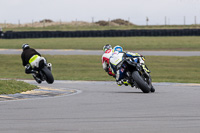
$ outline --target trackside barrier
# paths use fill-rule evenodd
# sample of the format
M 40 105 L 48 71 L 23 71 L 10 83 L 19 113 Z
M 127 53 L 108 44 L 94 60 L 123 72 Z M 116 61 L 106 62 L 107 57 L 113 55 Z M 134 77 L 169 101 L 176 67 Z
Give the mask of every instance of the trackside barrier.
M 111 30 L 93 31 L 30 31 L 16 32 L 10 31 L 4 32 L 0 32 L 0 38 L 8 39 L 21 38 L 58 38 L 71 37 L 69 38 L 78 37 L 121 37 L 140 36 L 200 36 L 200 29 L 164 29 L 158 30 L 160 29 L 157 29 L 153 30 Z

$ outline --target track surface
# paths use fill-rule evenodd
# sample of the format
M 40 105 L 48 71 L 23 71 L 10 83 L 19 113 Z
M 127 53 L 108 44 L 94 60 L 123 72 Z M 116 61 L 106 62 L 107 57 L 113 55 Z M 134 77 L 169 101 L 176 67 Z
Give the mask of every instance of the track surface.
M 113 82 L 61 81 L 55 81 L 54 85 L 41 84 L 41 87 L 54 88 L 53 92 L 48 92 L 40 94 L 28 94 L 22 95 L 20 94 L 14 95 L 16 100 L 10 100 L 13 98 L 3 99 L 8 101 L 0 101 L 0 132 L 3 133 L 65 133 L 139 133 L 200 133 L 200 95 L 200 85 L 188 84 L 156 83 L 154 85 L 156 89 L 156 93 L 145 94 L 140 91 L 130 87 L 119 87 Z M 46 54 L 57 55 L 61 54 L 66 55 L 101 55 L 102 51 L 67 50 L 66 50 L 37 50 L 42 54 Z M 200 56 L 200 52 L 190 51 L 162 51 L 158 52 L 152 51 L 136 51 L 144 55 L 182 56 Z M 0 49 L 0 54 L 21 54 L 21 50 L 4 50 Z M 35 81 L 26 81 L 30 83 L 35 84 Z M 59 95 L 62 91 L 63 95 Z M 18 99 L 29 98 L 22 100 Z
M 103 51 L 101 50 L 52 50 L 42 49 L 38 49 L 37 51 L 44 55 L 44 54 L 57 55 L 102 55 L 103 53 Z M 146 56 L 148 55 L 159 56 L 200 56 L 200 51 L 131 51 L 133 52 L 137 52 Z M 0 49 L 0 54 L 21 54 L 22 50 L 20 49 Z
M 200 95 L 200 85 L 190 84 L 155 83 L 156 93 L 145 94 L 135 88 L 127 87 L 119 87 L 113 82 L 97 82 L 75 81 L 56 81 L 51 87 L 61 89 L 79 90 L 82 92 L 80 93 L 72 95 L 67 95 L 43 98 L 34 98 L 27 100 L 13 100 L 0 102 L 0 129 L 1 133 L 55 133 L 134 133 L 181 133 L 199 133 L 200 129 Z M 44 83 L 40 86 L 50 87 L 50 86 Z M 27 82 L 35 84 L 34 80 Z

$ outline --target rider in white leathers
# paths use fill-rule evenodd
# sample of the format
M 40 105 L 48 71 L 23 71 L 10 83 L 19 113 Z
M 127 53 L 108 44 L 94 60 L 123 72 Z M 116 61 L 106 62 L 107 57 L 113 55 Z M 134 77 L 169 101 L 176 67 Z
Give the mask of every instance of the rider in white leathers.
M 110 61 L 109 60 L 112 55 L 112 46 L 108 44 L 106 44 L 103 48 L 104 54 L 102 56 L 102 66 L 106 73 L 107 71 L 108 75 L 113 76 L 115 76 L 114 72 L 113 74 L 109 64 Z
M 123 57 L 133 57 L 135 62 L 140 62 L 138 63 L 144 64 L 144 57 L 141 55 L 137 53 L 125 52 L 123 52 L 123 48 L 120 46 L 116 46 L 113 48 L 113 52 L 111 57 L 110 58 L 110 67 L 112 71 L 112 73 L 116 75 L 116 81 L 119 86 L 121 86 L 123 83 L 123 81 L 121 81 L 122 78 L 122 74 L 121 76 L 120 70 L 117 70 L 115 69 L 118 64 L 122 61 Z M 145 71 L 149 71 L 145 66 L 145 65 L 143 66 L 146 68 L 143 68 L 147 70 Z

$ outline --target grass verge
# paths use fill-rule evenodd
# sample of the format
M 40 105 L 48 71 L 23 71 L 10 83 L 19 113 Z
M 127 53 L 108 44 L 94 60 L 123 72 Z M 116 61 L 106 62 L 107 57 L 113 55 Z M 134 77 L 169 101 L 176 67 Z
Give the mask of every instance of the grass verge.
M 108 37 L 106 38 L 51 38 L 29 39 L 0 39 L 0 49 L 6 48 L 11 49 L 21 49 L 22 44 L 25 43 L 29 43 L 31 47 L 38 49 L 73 49 L 94 50 L 102 50 L 103 46 L 108 43 L 112 45 L 112 46 L 119 45 L 123 46 L 124 49 L 129 50 L 168 50 L 181 51 L 179 50 L 188 51 L 200 51 L 200 38 L 198 37 Z
M 10 80 L 0 80 L 0 94 L 13 94 L 23 92 L 34 89 L 38 88 L 37 86 L 33 85 L 31 85 L 22 81 Z
M 52 70 L 55 80 L 89 80 L 98 81 L 115 80 L 112 77 L 107 75 L 102 68 L 101 61 L 101 56 L 79 55 L 46 55 L 47 60 L 53 64 L 53 70 Z M 171 57 L 165 56 L 146 56 L 146 64 L 151 71 L 152 71 L 151 75 L 154 82 L 170 82 L 191 83 L 200 83 L 200 57 L 181 57 L 169 56 Z M 0 55 L 1 60 L 0 61 L 1 66 L 0 69 L 1 73 L 0 78 L 26 79 L 33 79 L 31 75 L 24 74 L 24 67 L 22 67 L 21 59 L 19 55 Z

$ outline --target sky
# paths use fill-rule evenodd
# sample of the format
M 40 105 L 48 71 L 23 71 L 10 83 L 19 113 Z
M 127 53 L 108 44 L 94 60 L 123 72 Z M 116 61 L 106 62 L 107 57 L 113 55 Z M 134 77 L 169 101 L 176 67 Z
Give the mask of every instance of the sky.
M 170 25 L 187 24 L 200 24 L 200 0 L 0 0 L 0 23 L 32 23 L 32 21 L 39 21 L 45 19 L 50 19 L 54 21 L 61 21 L 65 22 L 78 21 L 83 21 L 92 22 L 93 19 L 95 22 L 101 20 L 106 20 L 106 21 L 120 18 L 131 22 L 137 25 L 146 25 L 147 23 L 146 21 L 148 17 L 148 25 L 162 25 L 166 24 Z

